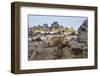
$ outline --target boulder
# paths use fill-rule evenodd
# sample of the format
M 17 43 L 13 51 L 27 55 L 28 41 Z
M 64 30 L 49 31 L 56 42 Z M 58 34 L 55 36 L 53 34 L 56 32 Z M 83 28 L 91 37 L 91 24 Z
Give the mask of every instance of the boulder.
M 31 39 L 29 36 L 28 41 L 32 41 L 32 37 Z
M 69 47 L 72 49 L 76 49 L 74 50 L 81 49 L 81 44 L 78 42 L 74 40 L 73 40 L 69 42 Z
M 39 37 L 32 37 L 32 41 L 41 41 L 41 38 Z
M 88 19 L 87 19 L 84 21 L 83 22 L 79 28 L 78 29 L 78 35 L 77 40 L 81 43 L 87 43 L 88 37 Z
M 73 39 L 71 40 L 70 40 L 69 44 L 68 44 L 71 49 L 73 54 L 78 55 L 82 54 L 83 52 L 83 51 L 87 50 L 87 46 L 83 43 L 81 43 L 74 39 Z
M 67 46 L 69 41 L 65 38 L 67 37 L 62 36 L 64 37 L 58 36 L 60 37 L 51 37 L 51 38 L 47 40 L 46 45 L 48 47 L 54 47 L 60 45 L 62 45 L 63 47 L 63 45 L 66 46 Z

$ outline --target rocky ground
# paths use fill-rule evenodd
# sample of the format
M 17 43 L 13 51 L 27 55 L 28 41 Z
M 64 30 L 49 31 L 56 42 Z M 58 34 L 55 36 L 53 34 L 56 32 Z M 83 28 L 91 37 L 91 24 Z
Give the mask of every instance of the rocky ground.
M 33 41 L 30 42 L 30 40 L 28 46 L 29 46 L 28 49 L 29 50 L 28 54 L 29 52 L 28 57 L 29 55 L 28 60 L 46 60 L 61 59 L 70 59 L 74 58 L 72 59 L 77 58 L 86 58 L 87 56 L 87 49 L 85 49 L 84 43 L 83 45 L 81 44 L 72 39 L 69 43 L 70 44 L 63 46 L 65 45 L 59 44 L 55 46 L 54 45 L 50 47 L 51 46 L 46 46 L 49 44 L 45 43 L 46 41 L 47 40 Z M 54 41 L 53 42 L 54 44 Z M 83 46 L 83 49 L 82 47 Z

